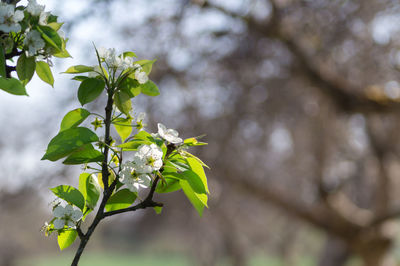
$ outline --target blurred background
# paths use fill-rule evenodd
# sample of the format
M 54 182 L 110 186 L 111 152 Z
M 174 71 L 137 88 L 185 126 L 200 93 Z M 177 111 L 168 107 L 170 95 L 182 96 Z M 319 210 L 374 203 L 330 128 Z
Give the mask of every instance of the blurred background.
M 62 183 L 77 186 L 80 168 L 40 160 L 50 139 L 57 133 L 61 119 L 70 110 L 80 106 L 76 99 L 77 83 L 70 80 L 71 76 L 57 74 L 73 64 L 96 64 L 92 41 L 99 47 L 114 47 L 120 52 L 131 49 L 142 59 L 157 59 L 151 77 L 159 86 L 161 95 L 152 99 L 141 95 L 134 100 L 135 112 L 145 111 L 148 115 L 148 129 L 155 133 L 157 121 L 178 130 L 184 138 L 205 134 L 204 140 L 210 145 L 191 150 L 212 168 L 207 172 L 211 191 L 209 208 L 200 219 L 182 192 L 156 196 L 157 200 L 165 203 L 162 214 L 157 216 L 152 209 L 116 216 L 99 226 L 82 258 L 82 265 L 261 266 L 362 266 L 388 266 L 400 264 L 400 147 L 398 143 L 400 127 L 400 85 L 398 81 L 400 65 L 400 3 L 392 0 L 102 0 L 37 1 L 65 21 L 63 28 L 70 40 L 67 47 L 73 58 L 65 60 L 54 60 L 55 89 L 36 79 L 27 86 L 30 97 L 17 97 L 0 92 L 0 266 L 23 266 L 70 265 L 76 245 L 60 253 L 54 236 L 46 238 L 40 230 L 45 221 L 51 219 L 51 202 L 54 198 L 48 188 Z M 89 106 L 101 111 L 101 100 Z

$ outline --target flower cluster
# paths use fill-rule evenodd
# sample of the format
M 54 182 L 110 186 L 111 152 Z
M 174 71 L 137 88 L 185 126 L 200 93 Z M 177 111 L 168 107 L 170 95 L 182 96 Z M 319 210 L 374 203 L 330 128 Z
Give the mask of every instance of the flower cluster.
M 56 16 L 52 16 L 50 12 L 45 12 L 45 6 L 37 4 L 36 0 L 29 0 L 27 7 L 19 6 L 17 7 L 12 4 L 0 3 L 0 27 L 2 43 L 6 51 L 11 51 L 15 48 L 18 48 L 25 51 L 25 52 L 28 57 L 40 55 L 45 58 L 51 57 L 52 53 L 50 45 L 46 48 L 46 43 L 42 36 L 42 34 L 39 29 L 41 27 L 47 27 L 57 32 L 61 24 L 57 23 Z M 16 33 L 11 35 L 9 33 L 11 32 Z
M 101 60 L 104 60 L 108 68 L 112 69 L 115 71 L 124 71 L 128 69 L 134 70 L 135 79 L 141 84 L 145 84 L 148 80 L 148 75 L 143 70 L 140 64 L 135 64 L 133 58 L 129 56 L 117 55 L 116 50 L 112 48 L 107 49 L 103 47 L 98 49 L 98 53 Z
M 64 207 L 60 205 L 56 206 L 53 210 L 53 214 L 55 218 L 54 222 L 53 220 L 54 229 L 59 230 L 64 228 L 64 226 L 71 227 L 69 228 L 73 228 L 77 225 L 76 224 L 83 216 L 82 212 L 78 209 L 74 209 L 73 206 L 68 204 L 68 205 Z
M 150 184 L 151 179 L 148 174 L 152 173 L 159 170 L 162 167 L 163 163 L 162 159 L 163 153 L 160 147 L 153 143 L 149 145 L 142 144 L 144 145 L 139 146 L 133 157 L 133 161 L 127 162 L 122 165 L 122 169 L 120 174 L 121 178 L 121 182 L 127 186 L 130 190 L 137 193 L 140 187 L 147 188 Z

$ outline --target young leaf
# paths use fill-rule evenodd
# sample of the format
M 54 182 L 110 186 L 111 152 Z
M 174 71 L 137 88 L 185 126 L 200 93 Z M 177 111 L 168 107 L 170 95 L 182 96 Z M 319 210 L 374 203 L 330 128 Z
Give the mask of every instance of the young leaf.
M 39 25 L 38 24 L 37 29 L 41 34 L 42 38 L 50 45 L 54 47 L 57 51 L 58 52 L 62 51 L 63 42 L 61 38 L 58 34 L 53 28 L 46 26 Z
M 71 128 L 75 128 L 76 127 L 84 121 L 90 114 L 91 113 L 87 110 L 82 108 L 77 108 L 67 113 L 64 117 L 61 123 L 60 130 L 61 131 Z
M 205 194 L 198 194 L 194 192 L 189 184 L 186 180 L 179 180 L 180 184 L 186 196 L 192 204 L 199 214 L 201 217 L 205 206 L 207 206 L 207 195 Z M 205 202 L 206 204 L 203 203 Z
M 51 140 L 48 146 L 45 154 L 42 158 L 42 160 L 46 160 L 55 161 L 66 156 L 70 154 L 77 149 L 88 143 L 95 142 L 99 140 L 98 136 L 92 131 L 86 128 L 82 127 L 78 127 L 76 128 L 72 128 L 62 131 Z
M 34 74 L 36 65 L 35 62 L 35 57 L 26 57 L 26 53 L 23 53 L 19 58 L 17 62 L 16 69 L 16 70 L 18 77 L 22 83 L 22 84 L 26 85 L 32 78 Z
M 199 146 L 208 145 L 207 143 L 203 142 L 199 142 L 196 138 L 192 137 L 193 138 L 189 138 L 184 140 L 184 144 L 186 144 L 188 146 Z
M 99 151 L 95 149 L 94 148 L 91 144 L 87 144 L 83 146 L 72 152 L 63 162 L 63 164 L 71 165 L 75 164 L 81 164 L 93 162 L 99 162 L 103 161 L 104 157 L 104 155 Z
M 113 123 L 117 132 L 118 133 L 120 137 L 122 142 L 124 142 L 126 138 L 127 138 L 131 135 L 132 131 L 132 127 L 131 122 L 132 124 L 132 119 L 128 118 L 116 118 L 118 119 L 114 119 Z
M 76 231 L 77 230 L 66 230 L 59 232 L 58 237 L 58 244 L 60 248 L 60 250 L 63 250 L 67 248 L 74 242 L 78 235 Z
M 90 72 L 94 71 L 94 67 L 90 66 L 80 65 L 75 65 L 77 66 L 72 66 L 67 69 L 64 73 L 72 74 L 83 73 Z
M 79 190 L 83 195 L 85 199 L 86 205 L 89 209 L 94 209 L 96 205 L 100 195 L 100 187 L 96 180 L 94 179 L 92 174 L 86 173 L 82 173 L 79 178 Z
M 18 95 L 28 95 L 24 86 L 18 79 L 12 78 L 8 78 L 0 77 L 0 89 L 5 91 L 11 94 Z
M 181 189 L 181 187 L 178 179 L 173 178 L 169 178 L 168 179 L 169 175 L 163 173 L 163 175 L 165 182 L 159 182 L 157 186 L 156 191 L 158 193 L 167 193 L 174 192 L 180 189 Z
M 141 68 L 142 66 L 144 73 L 145 71 L 147 75 L 149 75 L 152 69 L 152 66 L 154 62 L 156 62 L 155 58 L 154 60 L 141 60 L 134 62 L 137 64 L 141 65 Z
M 81 192 L 77 189 L 71 186 L 65 185 L 61 185 L 50 189 L 56 196 L 66 201 L 71 204 L 76 206 L 80 209 L 83 210 L 83 209 L 85 205 L 85 201 L 84 197 Z
M 163 207 L 156 206 L 155 208 L 154 206 L 154 209 L 157 214 L 161 214 L 162 210 Z
M 194 192 L 198 194 L 204 194 L 208 193 L 208 189 L 201 178 L 195 172 L 188 170 L 176 175 L 177 176 L 181 178 L 179 179 L 183 179 L 186 180 Z
M 107 211 L 111 211 L 126 208 L 130 206 L 135 201 L 137 197 L 137 193 L 132 192 L 128 189 L 122 189 L 117 192 L 111 196 L 109 200 L 107 202 L 105 207 Z
M 129 115 L 129 112 L 132 108 L 132 104 L 129 95 L 123 91 L 117 91 L 114 95 L 114 102 L 115 104 L 121 112 L 127 115 Z
M 135 53 L 130 51 L 126 52 L 124 52 L 123 55 L 124 59 L 126 57 L 137 57 Z
M 149 96 L 158 96 L 160 93 L 158 88 L 156 84 L 150 80 L 140 86 L 142 91 L 141 92 Z
M 201 180 L 205 188 L 207 193 L 209 193 L 207 182 L 207 179 L 202 165 L 199 161 L 194 158 L 186 158 L 187 162 L 191 169 Z
M 88 78 L 83 81 L 79 87 L 78 92 L 78 98 L 82 106 L 85 104 L 90 102 L 94 100 L 103 92 L 105 85 L 104 81 L 99 79 L 93 78 Z
M 40 79 L 53 87 L 54 83 L 54 78 L 52 74 L 51 70 L 49 66 L 46 62 L 42 61 L 37 61 L 36 64 L 36 72 Z
M 141 87 L 139 83 L 135 78 L 134 80 L 134 75 L 133 73 L 133 78 L 130 77 L 132 74 L 126 78 L 120 83 L 119 88 L 122 92 L 123 91 L 128 94 L 130 98 L 131 98 L 135 97 L 141 93 Z

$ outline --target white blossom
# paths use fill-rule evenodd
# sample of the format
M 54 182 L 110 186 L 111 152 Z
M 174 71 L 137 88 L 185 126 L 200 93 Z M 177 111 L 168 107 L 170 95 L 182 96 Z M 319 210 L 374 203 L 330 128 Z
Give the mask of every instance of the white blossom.
M 50 12 L 41 12 L 39 18 L 39 25 L 47 25 L 47 21 L 50 14 Z
M 121 181 L 121 182 L 126 185 L 129 190 L 133 192 L 138 192 L 140 188 L 146 188 L 150 186 L 151 180 L 150 176 L 148 174 L 144 174 L 137 172 L 137 167 L 135 163 L 133 162 L 127 162 L 127 163 L 121 165 L 122 169 L 120 173 Z
M 0 31 L 7 32 L 17 32 L 21 30 L 21 25 L 20 27 L 19 21 L 23 20 L 24 16 L 23 11 L 17 10 L 15 12 L 15 7 L 12 5 L 4 4 L 0 4 Z
M 182 139 L 178 137 L 179 133 L 174 129 L 167 129 L 163 124 L 159 123 L 158 124 L 158 136 L 159 136 L 163 139 L 171 143 L 176 144 L 182 143 L 183 141 Z
M 134 161 L 136 171 L 140 173 L 151 173 L 158 170 L 162 167 L 163 163 L 162 159 L 163 153 L 160 147 L 153 143 L 149 145 L 144 144 L 140 145 L 137 150 L 133 157 L 133 163 Z
M 135 77 L 137 81 L 141 84 L 143 84 L 147 82 L 148 81 L 148 77 L 146 73 L 146 71 L 145 73 L 141 67 L 135 70 Z
M 83 217 L 83 215 L 81 211 L 77 209 L 74 209 L 71 204 L 70 206 L 68 203 L 68 205 L 64 207 L 60 205 L 53 209 L 53 214 L 56 219 L 55 219 L 53 223 L 54 227 L 56 230 L 63 229 L 65 225 L 66 226 L 69 227 L 74 227 L 79 220 Z
M 46 6 L 37 4 L 36 0 L 29 0 L 29 2 L 26 9 L 32 16 L 39 16 L 44 11 L 45 7 Z
M 25 44 L 28 48 L 27 55 L 30 56 L 34 56 L 40 49 L 44 48 L 45 44 L 44 40 L 41 38 L 41 34 L 37 31 L 36 30 L 32 30 L 27 33 L 24 42 L 24 46 Z

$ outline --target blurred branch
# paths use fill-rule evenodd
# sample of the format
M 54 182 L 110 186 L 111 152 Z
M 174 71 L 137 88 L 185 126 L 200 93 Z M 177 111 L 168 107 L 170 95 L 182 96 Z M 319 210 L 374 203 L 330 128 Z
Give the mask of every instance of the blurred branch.
M 392 101 L 381 102 L 370 99 L 365 95 L 360 93 L 365 88 L 359 88 L 354 86 L 348 81 L 337 74 L 322 70 L 323 66 L 311 58 L 307 54 L 296 40 L 281 28 L 282 13 L 273 0 L 271 0 L 272 12 L 268 21 L 259 21 L 248 15 L 242 16 L 236 13 L 230 11 L 220 6 L 212 4 L 208 1 L 203 1 L 201 5 L 204 8 L 212 8 L 220 11 L 227 15 L 244 21 L 248 26 L 250 30 L 254 30 L 265 37 L 277 39 L 285 45 L 295 58 L 299 66 L 298 69 L 308 80 L 316 86 L 319 91 L 330 98 L 337 108 L 345 112 L 356 112 L 363 113 L 400 111 L 400 104 Z
M 379 171 L 377 175 L 377 185 L 375 190 L 376 204 L 375 208 L 375 212 L 377 216 L 381 216 L 387 214 L 389 210 L 390 196 L 390 178 L 387 172 L 385 165 L 386 152 L 384 147 L 382 145 L 378 140 L 374 133 L 371 123 L 372 123 L 371 119 L 367 119 L 366 127 L 366 131 L 368 136 L 371 149 L 376 158 L 378 162 L 378 167 Z
M 347 238 L 356 235 L 362 227 L 357 224 L 345 219 L 322 204 L 316 204 L 311 206 L 307 206 L 297 199 L 291 197 L 287 194 L 281 192 L 274 188 L 274 189 L 260 185 L 242 178 L 240 179 L 229 177 L 230 184 L 236 189 L 240 191 L 264 202 L 271 203 L 283 210 L 288 214 L 311 224 L 329 233 L 340 236 L 343 238 Z

